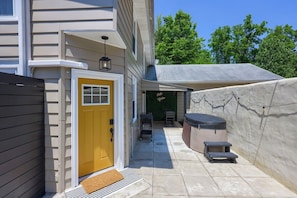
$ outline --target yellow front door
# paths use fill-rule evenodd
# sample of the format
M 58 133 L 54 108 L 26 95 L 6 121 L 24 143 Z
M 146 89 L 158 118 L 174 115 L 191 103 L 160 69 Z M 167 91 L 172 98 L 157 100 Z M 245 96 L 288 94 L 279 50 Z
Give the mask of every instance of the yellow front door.
M 114 162 L 113 128 L 113 81 L 79 78 L 78 81 L 78 139 L 79 161 L 79 176 L 85 175 L 113 166 Z

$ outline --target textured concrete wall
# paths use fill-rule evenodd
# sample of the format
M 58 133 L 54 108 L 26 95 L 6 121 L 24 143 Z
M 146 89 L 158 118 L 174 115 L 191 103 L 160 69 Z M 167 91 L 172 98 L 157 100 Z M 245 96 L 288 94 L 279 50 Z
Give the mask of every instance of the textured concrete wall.
M 232 149 L 268 174 L 272 176 L 285 185 L 297 193 L 297 97 L 297 78 L 275 81 L 241 86 L 237 86 L 193 92 L 191 96 L 191 103 L 189 113 L 203 113 L 216 115 L 225 119 L 227 123 L 228 139 L 233 145 Z

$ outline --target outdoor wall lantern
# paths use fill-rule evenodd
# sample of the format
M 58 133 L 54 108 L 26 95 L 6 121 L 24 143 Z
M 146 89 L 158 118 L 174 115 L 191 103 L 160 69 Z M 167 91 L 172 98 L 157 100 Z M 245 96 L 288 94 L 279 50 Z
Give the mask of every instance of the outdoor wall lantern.
M 111 70 L 111 59 L 106 56 L 106 40 L 108 40 L 108 38 L 109 37 L 105 36 L 100 37 L 104 40 L 104 56 L 99 59 L 99 70 L 103 70 L 106 71 Z

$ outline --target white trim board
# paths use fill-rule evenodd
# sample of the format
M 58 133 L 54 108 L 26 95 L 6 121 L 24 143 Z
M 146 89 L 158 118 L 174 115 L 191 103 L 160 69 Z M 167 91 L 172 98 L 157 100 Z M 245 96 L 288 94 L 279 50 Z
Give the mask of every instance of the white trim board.
M 114 167 L 118 170 L 124 170 L 124 107 L 124 79 L 122 74 L 117 74 L 101 72 L 87 70 L 71 69 L 71 102 L 72 100 L 71 110 L 72 114 L 71 119 L 71 141 L 72 147 L 71 151 L 72 159 L 71 163 L 72 167 L 71 173 L 72 181 L 72 188 L 73 188 L 79 185 L 78 168 L 78 125 L 77 127 L 78 119 L 78 78 L 85 78 L 96 79 L 109 80 L 114 81 Z

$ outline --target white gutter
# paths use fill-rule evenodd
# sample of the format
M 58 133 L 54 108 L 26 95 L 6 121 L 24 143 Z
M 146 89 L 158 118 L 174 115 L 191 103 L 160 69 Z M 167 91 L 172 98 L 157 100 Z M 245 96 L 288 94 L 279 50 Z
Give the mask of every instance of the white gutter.
M 28 63 L 28 67 L 29 67 L 31 72 L 30 76 L 34 76 L 33 75 L 34 68 L 41 68 L 58 67 L 71 68 L 75 69 L 79 69 L 88 70 L 88 64 L 81 62 L 65 60 L 57 59 L 59 60 L 29 60 Z

